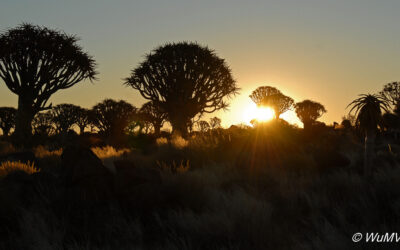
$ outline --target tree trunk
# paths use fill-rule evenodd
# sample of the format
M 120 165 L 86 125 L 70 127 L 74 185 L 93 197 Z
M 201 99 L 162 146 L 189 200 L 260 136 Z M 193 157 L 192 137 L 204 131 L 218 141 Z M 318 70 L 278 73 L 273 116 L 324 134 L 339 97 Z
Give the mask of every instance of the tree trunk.
M 3 134 L 3 136 L 6 137 L 9 135 L 9 131 L 12 129 L 8 127 L 4 127 L 2 128 Z
M 84 125 L 80 126 L 79 127 L 80 131 L 79 132 L 80 135 L 83 135 L 84 131 L 84 130 L 86 126 L 82 126 Z
M 33 103 L 28 99 L 24 99 L 23 97 L 19 96 L 18 103 L 18 108 L 16 116 L 15 132 L 14 133 L 16 142 L 18 145 L 25 146 L 29 144 L 32 134 L 32 126 L 31 124 L 34 116 Z
M 157 123 L 158 124 L 153 124 L 154 128 L 154 133 L 157 137 L 158 136 L 160 135 L 161 125 Z
M 312 130 L 312 123 L 313 125 L 312 121 L 308 120 L 304 121 L 303 120 L 304 131 L 308 131 L 307 132 Z
M 374 158 L 374 151 L 375 141 L 376 135 L 374 130 L 367 130 L 366 132 L 365 139 L 364 158 L 364 175 L 366 175 L 370 176 L 372 173 L 372 166 Z
M 186 138 L 188 134 L 188 126 L 190 122 L 190 119 L 174 118 L 176 119 L 171 119 L 171 122 L 170 120 L 173 129 L 172 132 L 174 134 L 178 134 L 184 138 Z

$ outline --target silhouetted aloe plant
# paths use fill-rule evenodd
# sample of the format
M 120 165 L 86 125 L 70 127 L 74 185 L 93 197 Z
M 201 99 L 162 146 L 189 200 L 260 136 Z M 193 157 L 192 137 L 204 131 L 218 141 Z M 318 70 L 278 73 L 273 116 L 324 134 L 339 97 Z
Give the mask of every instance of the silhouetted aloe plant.
M 368 175 L 372 172 L 371 166 L 374 156 L 374 151 L 375 141 L 378 125 L 382 125 L 382 110 L 388 111 L 389 107 L 386 99 L 380 95 L 363 94 L 357 99 L 351 102 L 347 107 L 351 106 L 349 113 L 355 110 L 356 120 L 356 126 L 364 132 L 365 136 L 364 164 L 364 173 Z

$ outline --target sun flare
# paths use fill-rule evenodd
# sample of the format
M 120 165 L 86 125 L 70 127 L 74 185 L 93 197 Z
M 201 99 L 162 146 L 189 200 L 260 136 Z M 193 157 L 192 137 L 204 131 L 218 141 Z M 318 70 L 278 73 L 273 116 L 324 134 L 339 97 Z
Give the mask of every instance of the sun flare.
M 251 124 L 251 121 L 255 119 L 260 122 L 265 122 L 270 120 L 274 118 L 275 114 L 273 109 L 268 107 L 257 107 L 257 105 L 253 103 L 252 104 L 248 106 L 245 110 L 243 115 L 243 119 L 247 124 Z

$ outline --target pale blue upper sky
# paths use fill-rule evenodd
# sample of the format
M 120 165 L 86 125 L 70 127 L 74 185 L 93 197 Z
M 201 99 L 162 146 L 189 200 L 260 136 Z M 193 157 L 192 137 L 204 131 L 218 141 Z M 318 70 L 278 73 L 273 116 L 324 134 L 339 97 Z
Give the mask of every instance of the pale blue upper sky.
M 282 0 L 270 1 L 216 0 L 188 1 L 178 0 L 116 1 L 92 0 L 34 0 L 2 0 L 0 4 L 0 32 L 24 22 L 28 22 L 62 30 L 69 34 L 75 34 L 81 38 L 80 43 L 98 62 L 99 80 L 93 84 L 84 82 L 55 94 L 50 100 L 55 104 L 67 102 L 90 107 L 105 98 L 123 99 L 137 106 L 142 104 L 143 100 L 135 90 L 122 85 L 123 79 L 143 60 L 143 56 L 152 49 L 167 42 L 195 41 L 214 49 L 220 57 L 225 58 L 232 69 L 233 75 L 242 89 L 241 94 L 232 101 L 230 111 L 215 113 L 222 118 L 225 125 L 242 122 L 244 108 L 252 102 L 247 96 L 260 85 L 273 85 L 297 101 L 312 99 L 325 105 L 328 112 L 320 119 L 328 123 L 340 120 L 348 103 L 362 93 L 374 93 L 380 90 L 385 83 L 400 80 L 400 1 L 392 0 L 373 1 L 369 0 Z M 0 82 L 0 106 L 16 106 L 16 97 Z

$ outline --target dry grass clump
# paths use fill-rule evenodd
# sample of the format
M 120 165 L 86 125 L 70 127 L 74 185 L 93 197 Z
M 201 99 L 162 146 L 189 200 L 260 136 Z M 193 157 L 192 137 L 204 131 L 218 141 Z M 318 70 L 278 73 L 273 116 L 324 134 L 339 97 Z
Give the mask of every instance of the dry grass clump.
M 190 168 L 190 162 L 189 160 L 185 161 L 182 160 L 178 165 L 175 161 L 172 161 L 172 164 L 167 164 L 166 162 L 160 161 L 156 161 L 158 167 L 163 171 L 165 171 L 173 173 L 183 173 L 187 172 Z
M 189 142 L 179 135 L 173 135 L 171 141 L 170 141 L 172 146 L 178 149 L 182 149 L 186 147 L 187 146 Z
M 158 146 L 167 145 L 168 143 L 168 139 L 164 137 L 160 137 L 156 139 L 156 143 Z
M 60 147 L 60 149 L 50 151 L 50 150 L 45 147 L 41 145 L 40 145 L 33 149 L 33 151 L 34 153 L 37 158 L 57 157 L 61 156 L 61 155 L 63 151 Z
M 7 161 L 0 164 L 0 178 L 2 178 L 6 176 L 10 173 L 16 171 L 23 171 L 29 174 L 33 174 L 34 173 L 39 172 L 39 170 L 35 168 L 33 163 L 28 162 L 28 163 L 17 162 L 13 161 Z
M 95 147 L 90 149 L 96 154 L 97 158 L 98 157 L 101 159 L 112 158 L 119 157 L 123 155 L 124 154 L 130 153 L 131 151 L 130 149 L 126 149 L 126 148 L 118 150 L 111 146 L 107 146 L 103 147 Z

